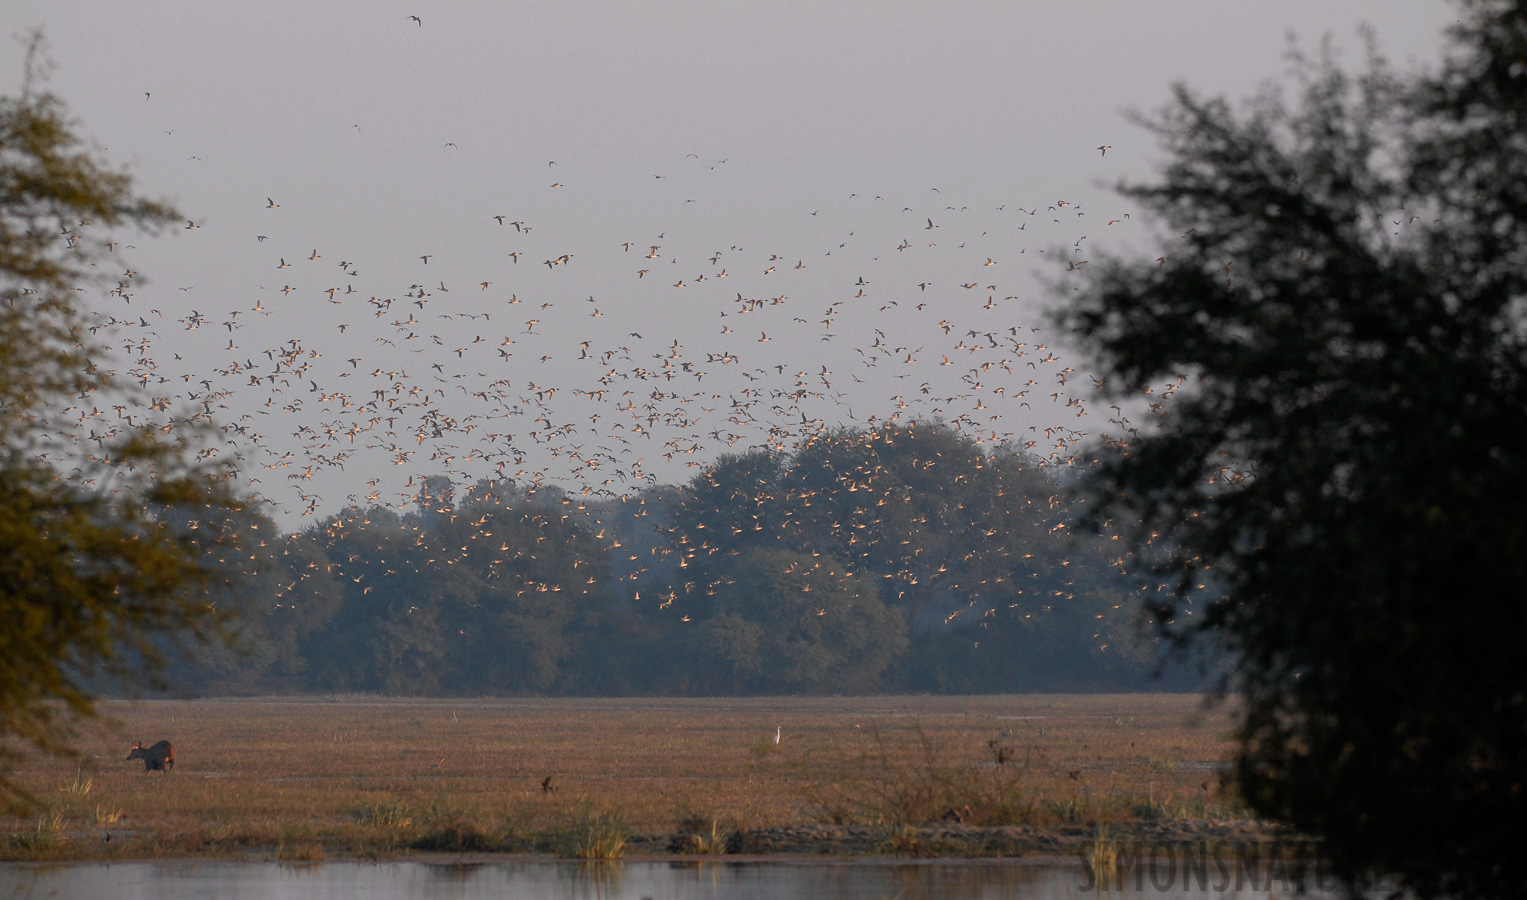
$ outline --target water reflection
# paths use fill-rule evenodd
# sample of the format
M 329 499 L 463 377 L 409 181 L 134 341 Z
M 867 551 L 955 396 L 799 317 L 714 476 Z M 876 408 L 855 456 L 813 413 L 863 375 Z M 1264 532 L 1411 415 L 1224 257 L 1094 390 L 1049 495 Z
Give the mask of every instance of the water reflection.
M 1101 884 L 1081 866 L 1027 864 L 1021 861 L 948 860 L 908 862 L 877 860 L 735 862 L 705 861 L 582 863 L 537 861 L 334 863 L 300 865 L 198 861 L 52 865 L 0 864 L 0 897 L 110 897 L 114 900 L 179 900 L 183 898 L 320 898 L 362 896 L 370 898 L 557 898 L 561 900 L 711 900 L 808 900 L 812 898 L 862 898 L 1006 900 L 1120 900 L 1173 898 L 1254 900 L 1293 897 L 1295 885 L 1286 871 L 1249 872 L 1224 882 L 1201 882 L 1144 870 Z M 1309 897 L 1340 896 L 1334 884 L 1311 884 Z

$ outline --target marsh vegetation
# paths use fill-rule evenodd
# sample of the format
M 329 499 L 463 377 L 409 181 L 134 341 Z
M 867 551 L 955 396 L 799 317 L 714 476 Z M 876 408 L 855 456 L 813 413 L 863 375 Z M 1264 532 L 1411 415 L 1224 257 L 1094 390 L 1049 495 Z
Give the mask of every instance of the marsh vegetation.
M 1226 713 L 1202 711 L 1200 698 L 1186 695 L 1039 695 L 1035 696 L 693 699 L 400 700 L 362 697 L 109 703 L 107 715 L 127 731 L 173 740 L 180 759 L 173 773 L 148 772 L 123 760 L 128 742 L 108 725 L 92 734 L 80 762 L 35 757 L 14 774 L 39 800 L 31 814 L 4 820 L 0 853 L 11 859 L 183 856 L 296 859 L 388 857 L 426 851 L 539 853 L 574 858 L 680 853 L 842 852 L 916 856 L 1073 852 L 1098 826 L 1222 828 L 1245 817 L 1222 778 L 1231 747 Z M 1002 842 L 981 837 L 1006 828 Z

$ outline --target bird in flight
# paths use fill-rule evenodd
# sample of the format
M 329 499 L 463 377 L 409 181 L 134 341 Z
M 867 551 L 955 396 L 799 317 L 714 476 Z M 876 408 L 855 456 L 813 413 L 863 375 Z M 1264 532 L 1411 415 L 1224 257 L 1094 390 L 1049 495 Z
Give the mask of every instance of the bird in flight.
M 1096 149 L 1100 149 L 1100 156 L 1106 156 L 1106 150 L 1111 149 L 1111 145 L 1101 145 Z
M 414 21 L 422 28 L 422 20 L 416 15 L 410 15 L 408 18 Z

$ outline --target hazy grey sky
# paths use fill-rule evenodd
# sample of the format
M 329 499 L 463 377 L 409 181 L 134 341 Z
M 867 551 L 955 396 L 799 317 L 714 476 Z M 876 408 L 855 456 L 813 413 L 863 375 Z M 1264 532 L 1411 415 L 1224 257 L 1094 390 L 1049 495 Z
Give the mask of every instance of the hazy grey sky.
M 1108 410 L 1086 410 L 1087 374 L 1036 327 L 1047 295 L 1033 273 L 1082 278 L 1048 256 L 1080 261 L 1104 248 L 1147 247 L 1143 224 L 1108 188 L 1121 178 L 1148 179 L 1158 150 L 1122 111 L 1160 108 L 1173 82 L 1241 98 L 1281 72 L 1290 31 L 1311 48 L 1328 32 L 1354 67 L 1362 60 L 1358 23 L 1369 22 L 1392 62 L 1434 60 L 1454 8 L 1442 3 L 610 3 L 21 3 L 6 16 L 15 31 L 44 26 L 55 68 L 48 83 L 111 160 L 128 165 L 146 194 L 170 198 L 197 227 L 119 248 L 127 289 L 90 301 L 117 325 L 112 344 L 131 347 L 118 369 L 146 379 L 149 393 L 194 410 L 210 398 L 249 483 L 289 529 L 355 500 L 406 505 L 421 476 L 544 478 L 574 490 L 625 492 L 650 477 L 679 482 L 718 454 L 826 426 L 938 416 L 988 440 L 1034 441 L 1033 451 L 1060 459 L 1107 426 Z M 20 86 L 20 44 L 0 44 L 7 93 Z

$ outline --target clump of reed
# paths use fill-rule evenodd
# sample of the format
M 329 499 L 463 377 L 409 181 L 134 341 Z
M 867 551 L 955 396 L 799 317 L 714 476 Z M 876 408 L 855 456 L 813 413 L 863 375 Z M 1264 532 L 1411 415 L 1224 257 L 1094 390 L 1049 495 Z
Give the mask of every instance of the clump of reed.
M 354 820 L 362 825 L 393 829 L 402 829 L 412 825 L 414 820 L 412 811 L 400 801 L 365 804 L 354 812 Z
M 1082 849 L 1082 854 L 1090 866 L 1100 884 L 1105 882 L 1106 876 L 1116 871 L 1119 855 L 1119 844 L 1108 837 L 1108 824 L 1100 824 L 1095 827 L 1093 837 Z
M 618 859 L 623 856 L 630 833 L 623 823 L 606 814 L 588 814 L 570 823 L 554 835 L 551 842 L 554 852 L 563 857 L 590 861 Z
M 24 830 L 13 833 L 8 836 L 7 844 L 10 850 L 23 856 L 44 855 L 59 848 L 66 843 L 68 839 L 64 829 L 66 818 L 62 810 L 48 808 L 40 813 L 32 826 Z
M 722 855 L 728 853 L 735 841 L 734 836 L 735 832 L 722 829 L 717 818 L 711 818 L 708 823 L 704 818 L 696 816 L 687 816 L 678 823 L 678 832 L 669 843 L 671 852 L 689 855 Z
M 60 784 L 59 792 L 79 796 L 88 795 L 94 786 L 94 779 L 83 775 L 83 767 L 79 767 L 74 774 L 73 778 Z

